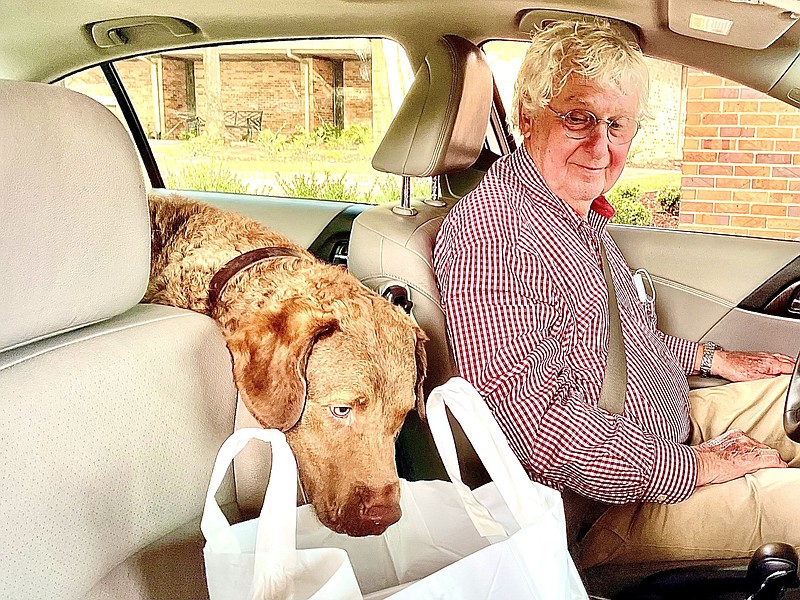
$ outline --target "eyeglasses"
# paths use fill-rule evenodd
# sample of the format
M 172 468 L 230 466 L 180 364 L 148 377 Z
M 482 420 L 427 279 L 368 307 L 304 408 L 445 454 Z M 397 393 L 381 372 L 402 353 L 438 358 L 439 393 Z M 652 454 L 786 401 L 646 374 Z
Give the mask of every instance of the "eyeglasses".
M 634 138 L 639 129 L 639 121 L 629 117 L 621 117 L 617 119 L 600 119 L 591 112 L 586 110 L 578 109 L 571 110 L 565 113 L 560 113 L 548 105 L 547 108 L 553 112 L 562 122 L 567 137 L 574 139 L 583 139 L 589 136 L 600 123 L 605 123 L 607 127 L 607 138 L 613 144 L 626 144 Z

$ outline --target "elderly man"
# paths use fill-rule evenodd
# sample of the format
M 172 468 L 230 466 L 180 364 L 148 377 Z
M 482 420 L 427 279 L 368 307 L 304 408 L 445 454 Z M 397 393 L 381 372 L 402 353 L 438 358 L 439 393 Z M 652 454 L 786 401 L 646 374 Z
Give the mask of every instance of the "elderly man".
M 639 300 L 628 265 L 605 227 L 615 212 L 603 195 L 618 180 L 647 103 L 648 73 L 640 52 L 604 21 L 556 23 L 536 34 L 522 64 L 515 89 L 516 120 L 524 142 L 515 152 L 497 161 L 477 188 L 454 207 L 443 224 L 434 249 L 434 263 L 460 373 L 482 393 L 532 480 L 611 505 L 581 541 L 584 567 L 600 562 L 747 556 L 763 541 L 783 540 L 800 546 L 800 526 L 795 524 L 790 505 L 800 489 L 800 471 L 783 467 L 800 463 L 800 452 L 781 430 L 781 409 L 788 378 L 774 376 L 791 372 L 794 360 L 781 354 L 725 352 L 710 342 L 702 345 L 659 332 L 652 306 Z M 738 383 L 690 394 L 686 374 L 718 375 Z M 697 524 L 715 513 L 714 523 Z

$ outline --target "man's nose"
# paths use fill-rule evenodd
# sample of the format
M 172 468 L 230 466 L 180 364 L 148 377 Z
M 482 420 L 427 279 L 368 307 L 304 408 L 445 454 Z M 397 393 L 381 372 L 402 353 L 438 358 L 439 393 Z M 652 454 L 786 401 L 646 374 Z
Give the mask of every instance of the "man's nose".
M 596 125 L 588 136 L 584 140 L 585 147 L 592 156 L 600 158 L 609 155 L 609 149 L 610 141 L 608 135 L 608 123 L 601 121 Z

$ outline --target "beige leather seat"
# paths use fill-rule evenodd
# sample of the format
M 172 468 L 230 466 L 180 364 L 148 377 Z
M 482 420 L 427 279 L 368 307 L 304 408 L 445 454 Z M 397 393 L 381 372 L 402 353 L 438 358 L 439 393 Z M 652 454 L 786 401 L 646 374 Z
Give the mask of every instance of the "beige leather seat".
M 493 94 L 492 74 L 480 50 L 471 42 L 455 36 L 444 36 L 429 52 L 416 74 L 414 82 L 374 156 L 372 164 L 378 170 L 405 176 L 426 177 L 454 174 L 469 168 L 481 153 L 489 119 Z M 446 191 L 438 201 L 413 201 L 409 210 L 398 211 L 386 206 L 374 207 L 363 212 L 355 219 L 351 233 L 348 269 L 364 283 L 382 294 L 389 286 L 402 286 L 413 305 L 412 314 L 431 340 L 427 343 L 428 373 L 425 384 L 426 392 L 458 373 L 447 338 L 444 314 L 432 267 L 432 251 L 435 238 L 444 217 L 457 198 Z M 403 475 L 412 478 L 444 477 L 444 473 L 426 427 L 412 416 L 407 420 L 398 449 L 398 461 Z
M 0 262 L 3 266 L 0 308 L 0 518 L 4 533 L 0 538 L 0 598 L 35 600 L 77 598 L 207 598 L 202 565 L 202 538 L 198 529 L 208 478 L 218 446 L 233 429 L 236 400 L 229 353 L 214 321 L 202 315 L 169 307 L 137 304 L 145 291 L 149 272 L 150 234 L 146 195 L 138 157 L 125 129 L 109 111 L 88 98 L 58 86 L 0 81 L 0 182 Z M 219 496 L 225 505 L 236 500 L 231 481 Z

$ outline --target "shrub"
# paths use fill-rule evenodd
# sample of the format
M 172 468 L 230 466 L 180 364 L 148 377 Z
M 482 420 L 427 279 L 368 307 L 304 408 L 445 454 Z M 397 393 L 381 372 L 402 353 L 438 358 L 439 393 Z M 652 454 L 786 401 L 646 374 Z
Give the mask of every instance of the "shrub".
M 365 144 L 372 141 L 372 133 L 371 128 L 363 125 L 353 125 L 342 130 L 340 137 L 340 141 L 347 146 L 355 146 Z
M 259 132 L 257 139 L 255 140 L 257 144 L 263 147 L 269 156 L 277 156 L 281 154 L 286 150 L 289 137 L 281 132 L 280 128 L 277 132 L 274 132 L 269 129 L 264 129 Z
M 363 194 L 359 193 L 355 186 L 349 186 L 344 183 L 346 173 L 337 178 L 332 177 L 330 173 L 326 171 L 320 179 L 313 171 L 309 174 L 296 174 L 290 180 L 286 180 L 276 173 L 276 178 L 284 193 L 289 197 L 336 200 L 340 201 L 370 203 L 371 199 L 371 193 Z
M 224 139 L 220 136 L 211 136 L 205 133 L 188 139 L 186 143 L 186 149 L 191 156 L 200 157 L 209 157 L 224 147 Z
M 657 192 L 657 196 L 656 197 L 660 205 L 665 212 L 676 216 L 679 214 L 681 198 L 681 190 L 680 186 L 671 185 L 673 186 L 666 186 Z
M 315 128 L 312 132 L 312 134 L 316 140 L 324 144 L 329 144 L 337 142 L 341 136 L 342 130 L 334 125 L 326 123 Z
M 166 183 L 168 188 L 175 189 L 224 192 L 242 194 L 252 193 L 248 185 L 240 180 L 238 176 L 226 168 L 220 161 L 197 161 L 187 165 L 177 172 L 167 172 Z
M 641 188 L 637 185 L 621 185 L 612 190 L 608 195 L 607 198 L 614 208 L 616 213 L 612 220 L 613 223 L 646 226 L 651 224 L 651 215 L 649 210 L 640 202 L 639 197 L 641 193 Z

